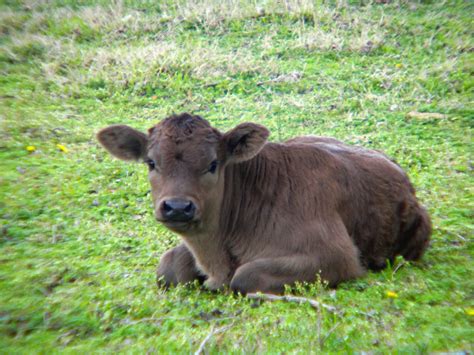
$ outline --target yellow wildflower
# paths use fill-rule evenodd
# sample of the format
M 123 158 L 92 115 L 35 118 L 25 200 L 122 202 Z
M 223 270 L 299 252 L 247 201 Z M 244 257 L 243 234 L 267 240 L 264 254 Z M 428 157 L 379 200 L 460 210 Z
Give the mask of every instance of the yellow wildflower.
M 387 297 L 390 298 L 398 298 L 398 294 L 392 291 L 387 291 L 386 294 Z
M 402 68 L 403 65 L 400 63 L 398 63 L 394 66 L 398 69 Z
M 474 308 L 467 308 L 465 311 L 466 314 L 470 316 L 474 316 Z
M 26 150 L 31 153 L 32 151 L 33 153 L 36 149 L 36 147 L 31 145 L 27 145 L 29 146 L 26 146 Z
M 65 153 L 69 152 L 68 151 L 68 150 L 65 146 L 61 144 L 57 144 L 56 147 L 61 151 Z

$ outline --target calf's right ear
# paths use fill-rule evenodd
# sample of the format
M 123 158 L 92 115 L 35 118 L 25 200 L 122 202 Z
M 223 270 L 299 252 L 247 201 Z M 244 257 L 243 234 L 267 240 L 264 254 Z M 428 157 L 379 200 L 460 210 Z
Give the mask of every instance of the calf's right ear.
M 118 158 L 126 161 L 144 159 L 146 158 L 148 140 L 147 135 L 128 126 L 124 125 L 113 125 L 108 127 L 107 127 L 98 132 L 97 137 L 102 146 L 106 149 L 113 155 Z

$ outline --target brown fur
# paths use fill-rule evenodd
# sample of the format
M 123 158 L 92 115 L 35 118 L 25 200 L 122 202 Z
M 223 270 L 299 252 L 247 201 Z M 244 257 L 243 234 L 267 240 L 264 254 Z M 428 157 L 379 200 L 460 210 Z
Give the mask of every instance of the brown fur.
M 300 281 L 313 281 L 319 276 L 331 285 L 363 275 L 366 269 L 380 270 L 399 254 L 410 260 L 419 259 L 428 245 L 431 231 L 431 222 L 426 210 L 418 203 L 411 183 L 401 168 L 380 152 L 350 146 L 331 138 L 317 137 L 298 137 L 283 143 L 266 143 L 269 132 L 265 127 L 251 123 L 245 123 L 224 134 L 211 127 L 208 122 L 197 116 L 184 114 L 169 117 L 151 129 L 144 144 L 144 134 L 125 126 L 111 126 L 99 132 L 98 139 L 111 153 L 122 159 L 154 160 L 149 176 L 157 219 L 182 236 L 183 243 L 163 255 L 158 271 L 158 278 L 168 284 L 184 283 L 197 279 L 206 279 L 205 284 L 212 290 L 228 285 L 234 290 L 243 293 L 258 291 L 280 293 L 285 285 Z M 193 219 L 187 223 L 166 221 L 162 205 L 174 197 L 190 202 L 195 208 Z M 210 167 L 216 159 L 218 163 L 215 173 Z

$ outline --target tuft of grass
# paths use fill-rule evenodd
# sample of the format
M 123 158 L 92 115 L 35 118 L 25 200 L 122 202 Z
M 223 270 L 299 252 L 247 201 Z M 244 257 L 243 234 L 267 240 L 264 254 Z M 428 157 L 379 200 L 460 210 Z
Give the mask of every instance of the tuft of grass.
M 472 169 L 473 76 L 472 3 L 460 1 L 430 2 L 400 1 L 353 2 L 209 0 L 144 2 L 68 1 L 5 2 L 0 5 L 0 342 L 3 352 L 195 352 L 209 335 L 204 347 L 205 352 L 409 352 L 472 351 L 473 267 L 472 239 L 474 200 Z M 123 122 L 143 131 L 171 113 L 184 111 L 198 113 L 224 131 L 243 121 L 256 121 L 270 128 L 273 142 L 304 134 L 324 135 L 383 151 L 395 158 L 411 177 L 419 197 L 432 216 L 434 229 L 432 246 L 420 263 L 407 263 L 401 258 L 381 273 L 373 273 L 332 290 L 319 283 L 297 285 L 288 292 L 335 306 L 340 312 L 317 311 L 309 306 L 282 302 L 262 303 L 225 292 L 210 293 L 193 284 L 164 291 L 155 287 L 154 271 L 161 254 L 178 243 L 178 237 L 154 222 L 145 167 L 112 160 L 95 141 L 95 132 L 106 125 Z

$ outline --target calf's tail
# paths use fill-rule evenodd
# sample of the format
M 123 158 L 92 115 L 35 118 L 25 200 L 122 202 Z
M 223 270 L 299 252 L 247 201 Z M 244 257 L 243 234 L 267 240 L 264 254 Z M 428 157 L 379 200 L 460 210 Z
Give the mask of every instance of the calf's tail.
M 414 212 L 404 222 L 400 231 L 398 247 L 396 254 L 400 254 L 407 260 L 416 260 L 420 259 L 429 245 L 432 229 L 431 220 L 427 212 L 424 207 L 417 205 Z

